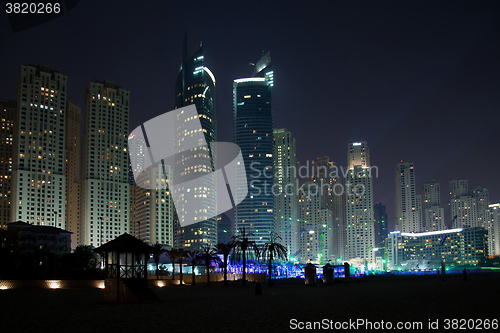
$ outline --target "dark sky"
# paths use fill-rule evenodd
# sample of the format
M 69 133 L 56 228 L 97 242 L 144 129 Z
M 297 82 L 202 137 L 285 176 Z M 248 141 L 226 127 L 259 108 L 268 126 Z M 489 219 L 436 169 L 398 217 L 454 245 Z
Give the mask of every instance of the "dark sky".
M 191 41 L 203 39 L 206 64 L 216 75 L 218 134 L 220 141 L 232 141 L 232 80 L 252 73 L 248 63 L 258 61 L 262 50 L 271 50 L 275 80 L 273 103 L 276 128 L 285 127 L 296 137 L 298 157 L 302 163 L 326 154 L 339 165 L 345 166 L 347 145 L 350 139 L 362 139 L 368 142 L 372 164 L 379 167 L 379 177 L 374 184 L 374 199 L 388 205 L 389 219 L 393 218 L 394 170 L 396 163 L 402 159 L 414 161 L 418 188 L 427 180 L 435 179 L 441 183 L 443 203 L 448 200 L 448 181 L 457 177 L 468 179 L 470 187 L 481 186 L 489 188 L 491 202 L 500 202 L 499 144 L 500 94 L 500 1 L 346 1 L 228 2 L 210 1 L 107 1 L 85 0 L 61 17 L 32 29 L 13 33 L 4 12 L 0 12 L 0 100 L 16 98 L 18 72 L 21 64 L 45 63 L 68 76 L 69 99 L 83 107 L 84 89 L 91 79 L 112 79 L 118 85 L 131 91 L 131 130 L 143 122 L 173 108 L 174 83 L 181 60 L 183 35 L 186 30 Z

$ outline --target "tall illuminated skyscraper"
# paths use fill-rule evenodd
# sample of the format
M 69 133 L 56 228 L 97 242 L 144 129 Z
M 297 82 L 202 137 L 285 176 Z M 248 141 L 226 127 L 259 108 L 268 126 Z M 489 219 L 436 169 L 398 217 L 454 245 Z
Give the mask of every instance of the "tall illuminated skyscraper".
M 415 176 L 415 171 L 413 162 L 404 162 L 402 161 L 396 165 L 395 174 L 396 195 L 395 198 L 395 216 L 398 229 L 399 230 L 406 233 L 411 232 L 418 232 L 422 231 L 421 214 L 416 193 Z
M 323 198 L 321 189 L 315 182 L 309 181 L 301 186 L 301 190 L 298 197 L 299 205 L 298 215 L 299 219 L 299 252 L 298 259 L 302 262 L 311 262 L 315 264 L 323 265 L 332 259 L 332 211 L 323 207 Z
M 10 216 L 11 202 L 11 187 L 12 177 L 13 159 L 14 129 L 14 123 L 19 120 L 16 118 L 17 112 L 17 104 L 15 100 L 10 100 L 6 102 L 0 102 L 0 117 L 1 121 L 0 126 L 0 227 L 6 226 L 6 224 L 11 222 Z
M 176 142 L 182 142 L 184 136 L 192 134 L 185 132 L 183 122 L 189 128 L 189 121 L 200 121 L 207 146 L 177 152 L 173 177 L 175 184 L 180 185 L 176 190 L 183 194 L 183 199 L 175 203 L 174 222 L 176 245 L 191 250 L 199 250 L 206 245 L 214 246 L 217 242 L 217 223 L 216 216 L 217 208 L 216 195 L 211 192 L 216 191 L 216 184 L 213 179 L 203 178 L 204 183 L 189 187 L 181 185 L 185 182 L 216 171 L 216 150 L 210 145 L 216 141 L 217 131 L 215 104 L 215 78 L 212 72 L 205 65 L 202 43 L 197 41 L 188 51 L 187 44 L 187 38 L 185 38 L 182 62 L 175 86 L 175 109 L 194 104 L 198 112 L 198 119 L 179 119 L 180 126 L 176 129 Z M 183 216 L 187 209 L 194 210 L 200 215 L 200 222 L 183 226 Z M 205 212 L 207 218 L 202 218 Z
M 441 206 L 441 197 L 440 184 L 434 181 L 430 181 L 425 183 L 422 187 L 423 205 L 423 231 L 437 231 L 446 229 L 444 218 L 444 210 Z
M 80 212 L 81 219 L 80 226 L 80 242 L 85 245 L 98 246 L 117 237 L 125 232 L 129 232 L 129 185 L 128 181 L 129 165 L 128 142 L 129 110 L 130 92 L 117 86 L 111 81 L 106 80 L 102 82 L 91 81 L 85 90 L 84 138 L 83 136 L 81 197 Z
M 273 74 L 270 53 L 268 52 L 256 63 L 252 77 L 236 79 L 233 83 L 233 118 L 234 142 L 240 147 L 244 161 L 249 188 L 247 198 L 234 208 L 236 234 L 244 227 L 248 233 L 254 234 L 249 238 L 259 244 L 264 244 L 269 237 L 270 232 L 274 230 L 274 199 L 272 191 L 273 180 L 273 114 L 271 102 L 271 92 L 273 84 Z M 242 177 L 238 175 L 234 177 Z
M 330 210 L 332 214 L 332 225 L 328 227 L 332 229 L 330 239 L 331 243 L 329 246 L 331 251 L 332 259 L 341 263 L 344 257 L 346 242 L 346 227 L 344 221 L 344 196 L 343 185 L 340 178 L 337 174 L 337 169 L 335 163 L 327 156 L 323 156 L 313 160 L 312 166 L 312 173 L 308 179 L 320 187 L 321 197 L 322 203 L 321 208 Z
M 31 224 L 55 226 L 62 229 L 66 228 L 65 212 L 66 208 L 66 178 L 64 170 L 65 162 L 65 151 L 67 92 L 67 76 L 55 71 L 44 65 L 35 66 L 29 65 L 22 65 L 18 85 L 18 118 L 15 123 L 15 130 L 14 161 L 12 178 L 11 221 L 23 221 Z
M 488 226 L 488 241 L 489 255 L 500 255 L 500 203 L 489 204 L 490 216 L 490 222 Z
M 150 244 L 154 244 L 158 243 L 171 248 L 173 245 L 173 205 L 171 194 L 170 196 L 169 181 L 172 176 L 170 166 L 164 165 L 160 168 L 152 168 L 145 172 L 146 168 L 146 155 L 144 137 L 139 137 L 135 134 L 129 135 L 129 152 L 134 158 L 134 172 L 139 175 L 137 181 L 133 176 L 129 177 L 130 189 L 130 233 L 137 238 Z M 160 184 L 164 184 L 164 186 L 157 186 Z M 151 184 L 158 184 L 154 186 Z
M 377 202 L 374 207 L 374 222 L 375 244 L 376 247 L 384 247 L 386 244 L 386 240 L 388 236 L 388 218 L 385 205 L 381 204 L 382 203 Z
M 453 228 L 474 227 L 478 226 L 478 214 L 476 198 L 469 195 L 468 181 L 460 178 L 458 178 L 449 182 L 450 190 L 450 220 Z
M 282 238 L 281 242 L 287 249 L 289 257 L 294 257 L 299 249 L 298 240 L 299 227 L 298 214 L 297 182 L 298 178 L 297 171 L 296 142 L 291 133 L 285 129 L 274 129 L 274 185 L 275 191 L 274 199 L 275 221 L 275 232 Z
M 485 188 L 479 186 L 474 188 L 471 192 L 471 196 L 475 199 L 477 212 L 476 214 L 478 219 L 477 226 L 480 227 L 487 228 L 490 221 L 489 196 L 489 189 Z
M 370 167 L 370 156 L 368 147 L 366 142 L 362 141 L 349 141 L 347 158 L 349 166 L 347 172 L 345 185 L 346 191 L 346 213 L 347 235 L 347 245 L 345 259 L 350 262 L 356 264 L 375 263 L 375 258 L 373 249 L 375 248 L 373 202 L 373 173 L 376 169 Z

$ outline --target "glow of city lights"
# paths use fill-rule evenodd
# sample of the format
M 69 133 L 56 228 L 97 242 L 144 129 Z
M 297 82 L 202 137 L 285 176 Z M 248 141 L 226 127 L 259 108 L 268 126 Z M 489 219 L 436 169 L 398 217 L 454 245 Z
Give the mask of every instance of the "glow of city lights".
M 58 280 L 50 280 L 49 282 L 48 280 L 48 285 L 50 289 L 59 289 L 60 287 L 61 282 Z
M 263 82 L 267 79 L 260 77 L 256 77 L 252 78 L 247 78 L 237 79 L 233 81 L 237 83 L 252 82 Z
M 427 236 L 444 234 L 451 233 L 455 233 L 463 231 L 463 228 L 458 228 L 456 229 L 450 229 L 446 230 L 434 231 L 418 233 L 401 233 L 401 236 L 416 237 L 422 237 Z

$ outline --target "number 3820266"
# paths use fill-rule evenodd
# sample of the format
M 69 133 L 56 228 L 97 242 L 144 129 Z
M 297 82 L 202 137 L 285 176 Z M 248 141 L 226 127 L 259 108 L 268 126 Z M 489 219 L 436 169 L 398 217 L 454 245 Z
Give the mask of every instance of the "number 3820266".
M 6 13 L 9 14 L 49 14 L 56 13 L 56 14 L 61 12 L 61 4 L 56 2 L 57 3 L 36 3 L 6 3 Z

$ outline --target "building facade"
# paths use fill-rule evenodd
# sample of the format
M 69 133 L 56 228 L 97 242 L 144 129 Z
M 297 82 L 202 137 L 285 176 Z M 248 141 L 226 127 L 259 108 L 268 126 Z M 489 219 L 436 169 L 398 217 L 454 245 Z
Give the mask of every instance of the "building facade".
M 421 210 L 420 210 L 416 193 L 415 176 L 415 170 L 413 162 L 404 162 L 402 161 L 396 165 L 395 174 L 396 195 L 395 198 L 395 217 L 398 230 L 405 232 L 420 232 L 422 229 L 422 225 Z
M 214 246 L 217 242 L 217 225 L 216 214 L 217 210 L 216 193 L 216 179 L 203 178 L 204 183 L 193 186 L 181 184 L 190 180 L 216 171 L 216 153 L 211 144 L 217 140 L 217 130 L 215 100 L 215 78 L 213 74 L 204 64 L 204 56 L 201 42 L 197 42 L 188 50 L 187 43 L 185 39 L 181 68 L 178 74 L 175 86 L 175 108 L 177 109 L 194 104 L 198 112 L 198 118 L 201 124 L 207 146 L 199 147 L 183 151 L 177 151 L 173 177 L 175 184 L 180 185 L 175 189 L 184 196 L 175 204 L 174 221 L 174 232 L 177 246 L 191 250 L 199 250 L 205 245 Z M 178 119 L 180 124 L 176 131 L 176 142 L 181 142 L 186 135 L 190 135 L 185 129 L 190 127 L 188 123 L 194 119 Z M 184 226 L 183 216 L 188 214 L 187 209 L 196 210 L 200 216 L 200 222 Z M 206 212 L 206 218 L 202 218 Z M 183 127 L 183 122 L 187 124 Z
M 345 260 L 356 266 L 364 264 L 375 264 L 375 259 L 374 251 L 375 245 L 373 203 L 373 168 L 370 167 L 370 153 L 366 142 L 362 141 L 350 141 L 348 147 L 348 167 L 345 184 L 346 194 L 346 210 L 347 242 Z
M 339 177 L 336 164 L 327 156 L 317 157 L 312 163 L 311 172 L 308 179 L 319 186 L 322 197 L 322 203 L 321 208 L 330 210 L 332 214 L 332 227 L 332 234 L 330 247 L 334 261 L 339 263 L 343 262 L 346 244 L 346 227 L 344 221 L 344 197 L 345 193 L 341 178 Z
M 496 255 L 500 255 L 500 203 L 489 204 L 490 216 L 490 222 L 488 226 L 488 235 L 489 255 L 491 256 Z
M 299 254 L 294 258 L 303 263 L 311 262 L 315 264 L 324 265 L 330 260 L 334 259 L 332 249 L 332 238 L 333 234 L 332 225 L 332 213 L 330 209 L 323 208 L 323 201 L 321 189 L 316 183 L 309 181 L 302 185 L 299 194 L 299 208 L 298 212 L 299 226 Z
M 440 184 L 434 181 L 424 183 L 422 187 L 423 205 L 422 209 L 423 221 L 423 230 L 428 231 L 432 231 L 445 230 L 446 228 L 445 223 L 444 210 L 441 206 L 441 197 Z
M 478 264 L 484 259 L 488 252 L 488 234 L 486 229 L 482 228 L 457 228 L 444 230 L 418 233 L 403 233 L 399 231 L 391 232 L 389 238 L 389 262 L 388 264 L 390 269 L 404 269 L 408 270 L 417 269 L 435 269 L 440 268 L 443 261 L 447 267 L 473 266 Z
M 233 119 L 234 143 L 239 146 L 244 160 L 249 189 L 247 197 L 234 209 L 235 217 L 235 232 L 237 233 L 244 228 L 251 235 L 249 239 L 263 245 L 269 237 L 270 232 L 274 231 L 274 199 L 272 191 L 274 179 L 273 174 L 273 114 L 271 100 L 271 89 L 273 85 L 273 77 L 270 54 L 266 53 L 257 63 L 252 77 L 237 79 L 233 81 Z M 243 176 L 237 174 L 235 179 L 239 179 Z
M 274 129 L 274 150 L 273 154 L 274 160 L 274 184 L 273 188 L 274 200 L 274 224 L 275 231 L 281 238 L 281 243 L 285 246 L 290 257 L 295 257 L 298 253 L 299 248 L 298 240 L 299 235 L 298 210 L 298 204 L 297 187 L 298 181 L 297 168 L 296 145 L 295 139 L 290 132 L 285 129 Z
M 375 246 L 381 248 L 386 246 L 386 242 L 388 235 L 388 218 L 385 205 L 381 204 L 382 203 L 377 202 L 374 207 L 374 224 Z
M 55 71 L 44 65 L 35 66 L 29 65 L 22 65 L 18 85 L 18 117 L 14 125 L 15 138 L 14 153 L 14 161 L 12 178 L 11 221 L 23 221 L 30 224 L 54 226 L 62 229 L 66 229 L 66 194 L 65 155 L 67 103 L 67 76 Z
M 89 245 L 97 247 L 129 231 L 129 191 L 128 174 L 129 170 L 128 137 L 130 92 L 114 85 L 113 81 L 106 80 L 102 82 L 91 81 L 85 90 L 84 135 L 83 137 L 80 218 L 80 244 Z
M 13 160 L 14 135 L 14 122 L 18 120 L 17 113 L 17 102 L 14 100 L 10 100 L 5 102 L 0 102 L 0 117 L 1 121 L 0 128 L 0 227 L 4 227 L 11 222 L 10 214 L 11 216 L 11 195 Z

